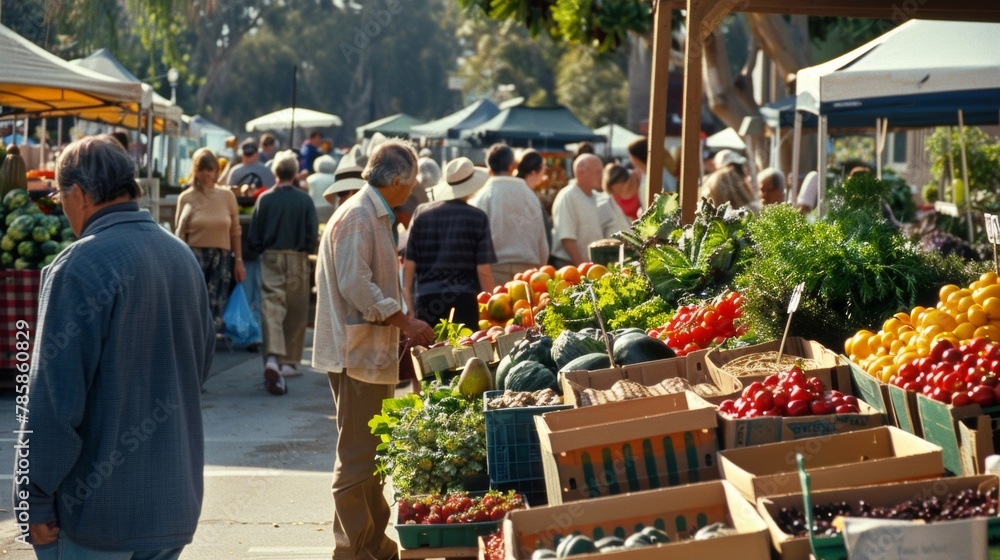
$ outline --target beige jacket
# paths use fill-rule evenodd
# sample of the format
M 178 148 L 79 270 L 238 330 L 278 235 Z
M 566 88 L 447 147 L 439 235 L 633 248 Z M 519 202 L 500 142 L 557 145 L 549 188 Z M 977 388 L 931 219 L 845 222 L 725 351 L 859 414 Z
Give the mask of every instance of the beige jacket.
M 328 222 L 319 246 L 316 275 L 317 297 L 312 366 L 322 371 L 345 372 L 353 378 L 366 382 L 380 384 L 394 384 L 398 382 L 399 329 L 384 323 L 386 318 L 401 310 L 401 291 L 398 260 L 391 228 L 392 216 L 383 200 L 373 187 L 366 184 L 359 192 L 340 206 Z

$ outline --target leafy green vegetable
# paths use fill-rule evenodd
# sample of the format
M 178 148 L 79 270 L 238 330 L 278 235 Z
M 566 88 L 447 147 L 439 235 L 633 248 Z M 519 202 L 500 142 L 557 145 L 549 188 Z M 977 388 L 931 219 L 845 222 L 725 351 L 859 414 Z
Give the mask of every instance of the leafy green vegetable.
M 697 293 L 714 287 L 727 285 L 732 280 L 733 268 L 740 251 L 748 242 L 747 227 L 753 215 L 744 209 L 733 210 L 728 203 L 715 207 L 709 199 L 703 199 L 693 223 L 671 234 L 671 244 L 664 244 L 648 247 L 641 256 L 645 271 L 654 290 L 667 302 L 675 303 L 679 297 L 685 294 Z
M 735 278 L 735 286 L 744 296 L 744 318 L 750 329 L 765 339 L 781 337 L 787 317 L 787 303 L 796 284 L 804 281 L 805 289 L 800 306 L 793 319 L 790 333 L 816 340 L 831 348 L 840 348 L 846 338 L 861 328 L 877 328 L 886 317 L 918 305 L 933 305 L 939 286 L 949 283 L 963 285 L 971 281 L 976 272 L 962 260 L 919 252 L 882 218 L 880 185 L 865 177 L 848 180 L 842 188 L 831 192 L 831 209 L 828 220 L 810 224 L 790 205 L 767 205 L 759 218 L 748 225 L 752 246 L 740 256 L 742 272 Z
M 436 342 L 448 341 L 453 346 L 460 346 L 459 342 L 461 338 L 472 335 L 473 331 L 465 326 L 463 323 L 453 323 L 444 318 L 433 328 L 436 335 Z
M 653 291 L 648 279 L 633 266 L 620 269 L 613 269 L 599 279 L 570 288 L 552 298 L 547 308 L 539 314 L 538 321 L 545 333 L 555 339 L 564 330 L 579 331 L 584 328 L 598 326 L 587 286 L 593 288 L 606 327 L 611 330 L 630 327 L 635 327 L 647 330 L 661 325 L 670 319 L 673 307 Z
M 396 492 L 401 495 L 444 493 L 448 490 L 460 488 L 462 477 L 486 472 L 485 424 L 481 402 L 466 399 L 449 387 L 429 387 L 423 399 L 413 394 L 383 401 L 382 411 L 368 422 L 372 433 L 381 439 L 376 453 L 377 476 L 391 477 Z

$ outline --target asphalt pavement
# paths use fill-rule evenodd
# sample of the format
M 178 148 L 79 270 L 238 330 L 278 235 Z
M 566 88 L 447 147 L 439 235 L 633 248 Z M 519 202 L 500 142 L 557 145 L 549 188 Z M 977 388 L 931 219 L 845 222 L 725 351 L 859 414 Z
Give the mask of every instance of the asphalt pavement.
M 263 387 L 262 362 L 260 355 L 219 344 L 202 400 L 206 447 L 205 492 L 201 517 L 193 543 L 186 547 L 181 560 L 245 559 L 249 560 L 308 559 L 330 559 L 332 550 L 332 499 L 330 493 L 336 441 L 335 411 L 326 374 L 307 367 L 311 359 L 311 329 L 301 367 L 303 377 L 288 379 L 289 393 L 279 397 L 268 394 Z M 31 549 L 13 540 L 17 534 L 11 510 L 11 473 L 14 462 L 15 394 L 7 390 L 0 395 L 0 545 L 0 559 L 34 559 Z

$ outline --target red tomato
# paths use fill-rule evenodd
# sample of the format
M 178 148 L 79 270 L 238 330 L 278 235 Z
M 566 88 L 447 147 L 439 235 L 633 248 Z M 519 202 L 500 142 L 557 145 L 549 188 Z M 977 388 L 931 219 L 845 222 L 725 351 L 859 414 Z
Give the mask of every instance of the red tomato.
M 952 396 L 952 405 L 956 407 L 967 406 L 972 402 L 968 392 L 955 392 Z M 992 388 L 990 391 L 992 395 Z
M 786 414 L 788 416 L 795 417 L 807 415 L 810 410 L 809 402 L 804 400 L 793 400 L 788 403 Z
M 977 404 L 983 407 L 988 407 L 993 405 L 995 401 L 994 391 L 993 388 L 980 385 L 975 387 L 968 392 L 969 399 L 975 404 Z
M 951 398 L 951 392 L 945 390 L 940 387 L 935 387 L 932 391 L 930 397 L 935 400 L 948 404 L 950 404 Z
M 810 403 L 810 408 L 811 412 L 815 415 L 825 415 L 833 413 L 835 410 L 834 406 L 830 403 L 821 399 L 816 399 Z

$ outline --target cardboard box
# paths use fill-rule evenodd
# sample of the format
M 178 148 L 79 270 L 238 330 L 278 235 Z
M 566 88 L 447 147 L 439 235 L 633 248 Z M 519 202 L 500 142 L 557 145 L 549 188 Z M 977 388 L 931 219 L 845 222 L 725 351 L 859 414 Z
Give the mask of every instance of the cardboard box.
M 917 400 L 917 393 L 913 391 L 907 391 L 895 385 L 887 385 L 890 400 L 894 415 L 894 425 L 902 429 L 919 437 L 923 437 L 923 431 L 921 426 Z
M 886 421 L 888 425 L 898 426 L 895 416 L 895 410 L 892 404 L 889 392 L 889 385 L 869 375 L 861 368 L 849 360 L 846 356 L 840 355 L 839 359 L 850 368 L 853 394 L 887 416 Z M 912 434 L 911 430 L 906 430 Z
M 720 476 L 715 461 L 718 448 L 715 407 L 692 392 L 681 393 L 548 413 L 535 418 L 542 456 L 549 505 L 603 496 L 716 479 Z
M 596 540 L 605 536 L 618 535 L 624 538 L 645 526 L 655 526 L 666 532 L 674 542 L 658 546 L 601 554 L 573 556 L 580 559 L 649 560 L 655 558 L 669 558 L 673 560 L 695 560 L 733 558 L 744 560 L 766 560 L 770 558 L 767 537 L 767 528 L 754 508 L 729 484 L 723 480 L 594 499 L 583 502 L 512 512 L 503 520 L 506 560 L 528 560 L 537 544 L 553 550 L 555 539 L 578 532 Z M 736 535 L 698 541 L 684 540 L 699 528 L 717 522 L 723 522 L 739 531 Z
M 998 445 L 997 439 L 1000 435 L 997 424 L 1000 419 L 1000 405 L 984 409 L 978 405 L 955 407 L 933 400 L 921 394 L 916 397 L 924 439 L 942 447 L 945 468 L 953 474 L 972 475 L 985 472 L 985 458 L 993 453 Z
M 421 346 L 414 347 L 410 350 L 414 365 L 415 372 L 418 379 L 433 378 L 435 372 L 450 372 L 454 373 L 464 367 L 470 358 L 477 357 L 490 364 L 497 362 L 495 356 L 494 343 L 488 339 L 477 342 L 470 346 L 455 347 L 448 345 L 435 348 L 428 348 Z
M 527 334 L 527 330 L 523 330 L 497 336 L 495 341 L 496 347 L 496 354 L 498 360 L 508 355 L 516 343 L 523 339 Z
M 669 378 L 682 377 L 692 385 L 703 383 L 710 383 L 720 389 L 723 394 L 715 396 L 702 396 L 706 401 L 716 404 L 730 398 L 734 399 L 738 397 L 743 388 L 742 382 L 720 370 L 710 371 L 705 363 L 706 350 L 683 357 L 673 358 L 592 371 L 574 371 L 561 374 L 561 382 L 563 387 L 564 401 L 579 407 L 578 394 L 588 388 L 603 390 L 610 389 L 618 380 L 627 379 L 645 386 L 654 386 Z
M 844 501 L 855 504 L 860 500 L 875 506 L 892 506 L 917 497 L 943 496 L 971 488 L 995 488 L 1000 486 L 1000 479 L 995 475 L 947 478 L 812 492 L 813 505 Z M 795 507 L 801 511 L 803 506 L 802 493 L 761 498 L 757 500 L 757 509 L 769 529 L 772 544 L 783 560 L 805 560 L 809 558 L 812 550 L 808 536 L 795 537 L 781 530 L 776 521 L 782 508 Z M 841 557 L 846 558 L 842 535 L 832 537 L 817 537 L 817 544 L 827 551 L 840 549 Z M 1000 522 L 1000 518 L 993 517 L 990 522 L 991 526 Z
M 782 355 L 804 357 L 821 363 L 819 368 L 802 370 L 806 377 L 819 377 L 828 389 L 835 389 L 847 394 L 853 394 L 849 365 L 841 362 L 838 356 L 817 342 L 797 337 L 788 337 Z M 724 368 L 726 364 L 738 358 L 751 354 L 778 351 L 781 345 L 780 340 L 729 350 L 711 349 L 705 358 L 709 369 L 721 370 L 727 374 L 733 375 Z M 753 375 L 751 376 L 736 376 L 745 386 L 755 381 L 763 381 L 767 375 Z
M 805 466 L 810 473 L 813 491 L 909 480 L 940 478 L 944 473 L 941 448 L 894 427 L 880 427 L 872 429 L 787 442 L 721 451 L 719 455 L 719 466 L 722 477 L 731 483 L 751 502 L 756 502 L 757 498 L 798 492 L 801 488 L 795 454 L 800 453 L 805 457 Z
M 723 449 L 730 449 L 817 437 L 868 429 L 885 425 L 885 416 L 864 402 L 859 400 L 860 413 L 846 414 L 813 415 L 796 417 L 763 417 L 738 419 L 719 413 L 719 431 Z

